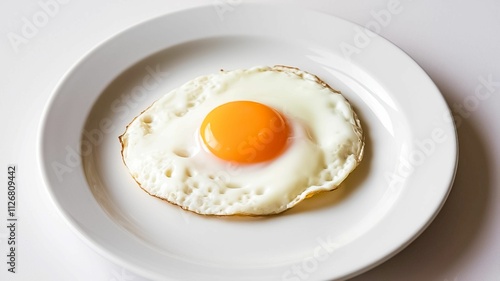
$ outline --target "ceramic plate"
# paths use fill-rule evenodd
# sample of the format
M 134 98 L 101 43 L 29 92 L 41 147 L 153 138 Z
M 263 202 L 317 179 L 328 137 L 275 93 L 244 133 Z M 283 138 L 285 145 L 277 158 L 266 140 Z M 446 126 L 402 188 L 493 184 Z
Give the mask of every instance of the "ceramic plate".
M 455 130 L 445 101 L 429 77 L 410 57 L 386 40 L 350 22 L 323 13 L 257 5 L 239 5 L 227 10 L 214 6 L 200 7 L 158 17 L 121 32 L 95 48 L 76 64 L 62 79 L 47 106 L 40 130 L 39 156 L 47 188 L 57 207 L 74 230 L 100 253 L 117 263 L 148 278 L 166 280 L 319 280 L 352 277 L 384 261 L 405 247 L 425 229 L 439 211 L 451 188 L 457 161 L 457 142 Z M 219 71 L 275 64 L 294 66 L 317 75 L 347 97 L 359 115 L 366 134 L 365 159 L 337 191 L 316 195 L 283 214 L 269 217 L 206 217 L 191 213 L 148 195 L 137 186 L 122 162 L 118 137 L 132 119 L 162 95 L 195 77 Z

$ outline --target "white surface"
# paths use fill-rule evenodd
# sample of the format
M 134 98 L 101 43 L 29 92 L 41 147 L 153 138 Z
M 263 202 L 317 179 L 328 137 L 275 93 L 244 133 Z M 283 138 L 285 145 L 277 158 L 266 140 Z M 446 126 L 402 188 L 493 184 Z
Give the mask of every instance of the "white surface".
M 480 4 L 425 1 L 401 1 L 401 8 L 381 30 L 380 34 L 393 42 L 415 59 L 428 73 L 440 89 L 457 116 L 461 115 L 458 127 L 460 146 L 460 161 L 455 185 L 445 206 L 434 222 L 418 239 L 402 252 L 382 265 L 354 279 L 355 280 L 499 280 L 500 272 L 497 262 L 500 258 L 500 221 L 497 216 L 500 211 L 500 194 L 496 187 L 500 184 L 500 175 L 494 172 L 500 167 L 499 126 L 494 124 L 500 116 L 498 111 L 500 84 L 492 84 L 490 96 L 480 95 L 487 87 L 481 87 L 481 77 L 500 82 L 500 73 L 498 69 L 500 40 L 496 35 L 500 25 L 498 17 L 500 6 L 494 1 L 484 1 Z M 58 6 L 59 10 L 15 52 L 6 35 L 10 32 L 20 33 L 24 17 L 31 19 L 43 9 L 34 1 L 13 1 L 0 6 L 2 23 L 0 32 L 3 36 L 0 46 L 2 59 L 0 92 L 2 100 L 0 113 L 3 117 L 1 157 L 4 167 L 9 163 L 15 163 L 19 166 L 18 181 L 19 189 L 19 273 L 11 276 L 4 266 L 0 273 L 1 280 L 144 280 L 113 264 L 97 254 L 83 243 L 64 223 L 49 200 L 42 183 L 35 156 L 36 135 L 42 110 L 50 93 L 64 72 L 92 47 L 117 32 L 144 19 L 186 6 L 179 1 L 167 4 L 162 1 L 74 1 Z M 364 25 L 374 20 L 374 13 L 386 8 L 391 1 L 368 1 L 356 4 L 345 1 L 311 1 L 296 5 L 330 13 Z M 5 227 L 0 233 L 2 253 L 6 254 Z M 6 195 L 1 195 L 0 210 L 5 210 Z
M 347 60 L 339 46 L 355 37 L 356 26 L 338 18 L 314 12 L 270 6 L 241 5 L 222 23 L 211 5 L 158 18 L 120 34 L 94 50 L 67 75 L 50 101 L 41 128 L 41 162 L 49 189 L 57 204 L 76 230 L 101 252 L 123 266 L 150 278 L 182 277 L 188 280 L 292 280 L 301 276 L 292 269 L 301 266 L 313 281 L 350 276 L 380 261 L 410 242 L 434 216 L 448 193 L 456 165 L 456 140 L 448 109 L 441 95 L 425 73 L 404 53 L 386 40 L 374 36 L 362 55 Z M 342 92 L 358 110 L 366 135 L 366 154 L 362 163 L 337 192 L 319 194 L 280 216 L 260 218 L 211 218 L 188 213 L 142 192 L 123 165 L 117 138 L 134 117 L 171 89 L 198 75 L 224 69 L 247 68 L 257 63 L 293 65 L 316 74 Z M 268 102 L 291 115 L 301 110 L 273 97 L 268 94 L 256 101 Z M 83 163 L 81 167 L 68 160 L 69 150 L 78 148 L 82 129 L 84 136 L 82 142 Z M 306 173 L 303 166 L 298 172 L 278 162 L 278 166 L 286 168 L 284 175 L 272 174 L 283 182 L 294 174 Z M 188 144 L 194 130 L 182 139 L 185 126 L 168 134 Z M 157 83 L 141 95 L 133 94 L 140 87 L 146 87 L 145 77 Z M 160 35 L 174 25 L 184 25 L 184 32 Z M 320 33 L 335 30 L 334 36 L 322 37 L 310 36 L 313 29 Z M 69 166 L 68 172 L 53 172 L 53 163 Z M 210 164 L 216 173 L 228 171 L 226 167 Z M 137 104 L 135 109 L 119 109 L 120 104 Z M 326 101 L 314 104 L 310 99 L 312 110 L 317 111 Z M 160 69 L 164 75 L 151 77 L 151 69 Z M 334 124 L 326 118 L 315 118 L 327 126 Z M 319 240 L 327 240 L 329 251 L 322 249 Z M 113 128 L 107 130 L 102 129 L 104 120 Z M 202 122 L 203 113 L 199 120 L 191 119 L 191 123 Z M 293 94 L 282 85 L 278 89 Z M 287 21 L 285 26 L 270 26 Z M 251 171 L 241 168 L 242 172 L 251 175 Z M 237 175 L 228 175 L 232 183 Z M 321 132 L 310 131 L 317 138 Z M 124 93 L 133 93 L 127 98 L 123 98 Z M 247 95 L 243 100 L 255 98 Z M 207 98 L 207 104 L 215 100 Z

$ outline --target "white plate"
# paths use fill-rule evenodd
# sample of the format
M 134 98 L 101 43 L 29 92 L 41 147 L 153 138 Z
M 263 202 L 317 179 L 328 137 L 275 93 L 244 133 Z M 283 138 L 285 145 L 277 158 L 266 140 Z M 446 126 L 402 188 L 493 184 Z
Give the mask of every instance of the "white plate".
M 457 161 L 456 133 L 446 104 L 435 85 L 418 65 L 399 49 L 381 37 L 371 34 L 362 41 L 361 28 L 349 22 L 321 13 L 255 5 L 240 5 L 224 12 L 216 6 L 207 6 L 158 17 L 122 32 L 94 49 L 75 65 L 62 80 L 47 106 L 40 133 L 40 161 L 47 187 L 58 208 L 75 231 L 104 256 L 144 276 L 155 279 L 218 280 L 319 280 L 351 277 L 380 263 L 401 250 L 423 231 L 441 208 L 451 187 Z M 338 191 L 321 194 L 278 216 L 255 218 L 224 218 L 199 216 L 149 196 L 136 185 L 122 163 L 118 138 L 132 118 L 166 92 L 199 75 L 217 72 L 220 68 L 232 69 L 275 64 L 292 65 L 313 73 L 344 93 L 358 112 L 367 135 L 365 159 Z M 357 52 L 351 55 L 346 53 L 349 44 Z

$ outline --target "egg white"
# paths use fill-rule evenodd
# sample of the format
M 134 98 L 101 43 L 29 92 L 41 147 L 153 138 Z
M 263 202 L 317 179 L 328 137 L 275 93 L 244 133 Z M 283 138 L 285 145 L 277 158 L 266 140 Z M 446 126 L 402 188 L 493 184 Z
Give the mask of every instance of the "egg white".
M 346 99 L 315 76 L 294 68 L 276 66 L 227 71 L 199 77 L 166 94 L 133 120 L 121 137 L 123 159 L 131 174 L 140 186 L 150 194 L 166 200 L 187 210 L 206 215 L 263 215 L 279 213 L 292 207 L 302 200 L 318 192 L 335 189 L 361 161 L 364 145 L 362 131 L 359 120 Z M 263 163 L 240 165 L 219 159 L 205 149 L 199 136 L 199 128 L 206 115 L 214 108 L 225 103 L 239 100 L 252 100 L 269 106 L 280 112 L 286 119 L 291 129 L 288 145 L 284 152 L 274 159 Z M 245 145 L 242 153 L 252 154 L 260 146 L 254 140 Z

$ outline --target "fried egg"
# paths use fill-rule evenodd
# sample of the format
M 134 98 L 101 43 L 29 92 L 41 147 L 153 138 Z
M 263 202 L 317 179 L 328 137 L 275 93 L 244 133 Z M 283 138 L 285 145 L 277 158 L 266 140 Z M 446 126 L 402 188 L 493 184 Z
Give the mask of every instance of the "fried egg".
M 280 66 L 225 71 L 196 78 L 173 90 L 155 102 L 132 121 L 120 137 L 123 161 L 138 185 L 151 195 L 164 199 L 187 210 L 206 215 L 267 215 L 283 212 L 316 193 L 335 189 L 361 161 L 364 147 L 363 134 L 359 119 L 349 103 L 341 94 L 313 75 L 295 68 Z

